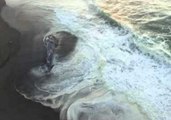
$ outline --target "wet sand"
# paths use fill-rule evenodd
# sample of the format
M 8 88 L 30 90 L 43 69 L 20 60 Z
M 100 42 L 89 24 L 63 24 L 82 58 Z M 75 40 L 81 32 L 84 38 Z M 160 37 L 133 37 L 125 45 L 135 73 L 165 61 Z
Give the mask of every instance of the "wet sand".
M 22 96 L 16 92 L 13 82 L 16 80 L 14 79 L 19 79 L 21 74 L 23 74 L 32 66 L 34 66 L 34 64 L 27 64 L 30 63 L 36 63 L 37 58 L 33 59 L 32 58 L 30 62 L 30 56 L 33 56 L 30 54 L 30 49 L 27 49 L 32 45 L 30 40 L 30 46 L 29 45 L 26 47 L 28 41 L 21 43 L 21 39 L 22 39 L 26 36 L 20 36 L 20 34 L 16 31 L 8 26 L 1 18 L 0 20 L 0 29 L 1 33 L 0 36 L 1 40 L 3 40 L 0 44 L 4 41 L 5 41 L 4 45 L 10 45 L 8 46 L 3 46 L 9 48 L 12 50 L 7 50 L 8 52 L 8 58 L 3 64 L 0 68 L 0 120 L 58 120 L 59 118 L 58 113 L 51 109 L 43 106 L 41 104 L 37 103 L 31 101 L 26 99 Z M 3 6 L 2 1 L 0 3 L 0 7 L 2 7 Z M 25 51 L 19 52 L 23 48 L 25 48 Z M 22 56 L 19 59 L 18 56 Z M 31 53 L 33 52 L 35 51 L 31 51 Z M 38 57 L 40 58 L 38 61 L 42 58 Z M 41 49 L 40 51 L 37 52 L 41 52 Z M 22 70 L 25 69 L 24 71 Z

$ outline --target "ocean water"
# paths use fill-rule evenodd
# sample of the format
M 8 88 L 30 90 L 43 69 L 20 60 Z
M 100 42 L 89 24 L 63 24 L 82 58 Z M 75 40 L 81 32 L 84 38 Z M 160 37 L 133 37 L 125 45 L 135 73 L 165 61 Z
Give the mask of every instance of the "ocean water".
M 101 94 L 105 91 L 112 91 L 116 94 L 115 98 L 118 103 L 123 103 L 130 107 L 134 112 L 129 114 L 131 116 L 124 115 L 128 118 L 121 117 L 120 120 L 135 120 L 139 119 L 144 120 L 170 120 L 171 116 L 171 79 L 170 50 L 170 14 L 171 14 L 169 1 L 149 0 L 150 1 L 141 0 L 137 1 L 131 0 L 107 0 L 101 1 L 67 0 L 63 2 L 57 0 L 47 1 L 37 0 L 36 2 L 31 0 L 24 1 L 18 0 L 6 0 L 7 4 L 11 7 L 10 9 L 6 8 L 2 13 L 3 18 L 12 26 L 21 32 L 29 32 L 29 30 L 34 28 L 38 31 L 42 32 L 42 27 L 33 27 L 44 24 L 49 27 L 49 33 L 64 30 L 70 32 L 79 38 L 75 51 L 65 60 L 60 62 L 56 61 L 56 64 L 52 70 L 52 75 L 47 76 L 40 72 L 39 66 L 33 68 L 28 72 L 28 76 L 36 76 L 35 78 L 29 77 L 25 77 L 25 82 L 16 87 L 17 91 L 27 98 L 41 103 L 54 109 L 60 109 L 63 104 L 68 103 L 68 98 L 71 101 L 77 101 L 77 99 L 85 97 L 78 92 L 86 88 L 96 91 L 97 87 L 103 86 Z M 10 12 L 11 16 L 15 14 L 17 17 L 13 21 L 9 20 L 10 17 L 3 13 Z M 61 109 L 61 114 L 65 114 L 65 110 Z M 14 14 L 9 10 L 11 9 L 15 9 Z M 78 94 L 78 98 L 74 98 L 75 94 Z M 23 11 L 17 11 L 18 7 Z M 92 97 L 96 98 L 96 94 Z M 60 120 L 64 119 L 62 116 Z
M 170 37 L 171 29 L 171 24 L 170 26 L 171 18 L 171 7 L 170 3 L 171 1 L 167 0 L 138 0 L 121 0 L 123 1 L 117 0 L 97 0 L 98 1 L 97 3 L 104 12 L 113 19 L 123 25 L 131 29 L 131 31 L 135 34 L 140 38 L 137 42 L 138 45 L 143 48 L 152 51 L 152 53 L 156 53 L 168 58 L 170 62 L 171 50 L 171 35 Z

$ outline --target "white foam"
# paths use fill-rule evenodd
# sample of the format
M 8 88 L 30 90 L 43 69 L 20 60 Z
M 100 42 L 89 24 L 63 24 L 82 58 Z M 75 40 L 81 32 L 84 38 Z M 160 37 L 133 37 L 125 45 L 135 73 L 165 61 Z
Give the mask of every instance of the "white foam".
M 77 14 L 71 13 L 67 13 L 67 10 L 62 12 L 57 12 L 56 14 L 58 19 L 61 19 L 62 24 L 67 26 L 79 36 L 88 44 L 92 46 L 94 50 L 94 54 L 98 54 L 96 56 L 106 62 L 102 69 L 102 75 L 103 79 L 108 85 L 110 87 L 115 91 L 123 93 L 128 96 L 129 100 L 139 105 L 142 110 L 149 115 L 151 119 L 156 120 L 170 120 L 171 114 L 171 81 L 170 83 L 171 73 L 170 75 L 171 69 L 169 64 L 168 66 L 163 63 L 159 63 L 148 56 L 143 55 L 137 50 L 132 50 L 130 46 L 134 40 L 130 33 L 126 34 L 122 33 L 124 31 L 118 31 L 118 28 L 113 28 L 105 24 L 104 22 L 93 16 L 90 17 L 90 13 L 84 14 L 85 19 L 82 19 L 83 16 Z

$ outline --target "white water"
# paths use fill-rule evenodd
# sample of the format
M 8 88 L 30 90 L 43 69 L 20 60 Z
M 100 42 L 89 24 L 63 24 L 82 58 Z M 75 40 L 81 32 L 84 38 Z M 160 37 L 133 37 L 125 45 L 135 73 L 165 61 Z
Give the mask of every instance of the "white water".
M 101 75 L 104 81 L 108 84 L 109 88 L 111 88 L 116 92 L 122 93 L 126 95 L 130 101 L 137 104 L 141 106 L 144 112 L 148 114 L 152 119 L 157 120 L 170 120 L 171 114 L 171 70 L 170 65 L 165 63 L 159 62 L 148 56 L 144 55 L 137 50 L 133 49 L 134 45 L 133 43 L 134 39 L 130 33 L 124 33 L 127 31 L 118 30 L 118 28 L 107 25 L 101 20 L 99 18 L 93 17 L 88 12 L 87 17 L 84 14 L 84 19 L 79 18 L 80 16 L 73 15 L 69 13 L 65 12 L 58 12 L 57 16 L 63 24 L 67 26 L 84 39 L 86 43 L 90 44 L 94 50 L 94 54 L 96 54 L 99 60 L 103 61 L 103 66 L 101 69 Z M 93 62 L 93 58 L 89 58 L 91 59 L 91 63 Z M 93 52 L 88 50 L 91 54 Z M 96 65 L 93 63 L 94 67 Z
M 33 97 L 44 104 L 52 107 L 53 108 L 57 108 L 57 103 L 48 104 L 43 101 L 51 98 L 54 102 L 56 97 L 61 95 L 65 93 L 71 93 L 74 91 L 78 91 L 82 88 L 93 84 L 97 82 L 97 80 L 104 82 L 107 86 L 106 90 L 107 89 L 111 89 L 117 94 L 121 94 L 125 96 L 127 102 L 137 105 L 141 111 L 141 113 L 147 114 L 151 120 L 170 120 L 171 116 L 171 80 L 170 82 L 171 74 L 171 65 L 163 62 L 158 61 L 138 51 L 134 42 L 134 38 L 130 32 L 119 28 L 117 26 L 113 26 L 107 25 L 105 21 L 101 19 L 96 16 L 94 10 L 89 10 L 85 3 L 80 0 L 81 6 L 76 9 L 72 9 L 76 6 L 73 5 L 80 6 L 75 4 L 67 6 L 67 2 L 62 4 L 59 8 L 57 7 L 55 8 L 56 18 L 57 25 L 63 26 L 62 31 L 64 29 L 71 32 L 80 38 L 76 49 L 72 56 L 69 60 L 62 62 L 56 64 L 52 71 L 55 76 L 52 80 L 47 80 L 47 82 L 42 84 L 38 83 L 34 85 L 39 89 L 39 90 L 49 92 L 50 95 L 45 97 L 42 95 L 37 95 Z M 134 118 L 131 117 L 127 119 L 136 119 L 135 115 Z M 60 30 L 59 28 L 56 29 Z

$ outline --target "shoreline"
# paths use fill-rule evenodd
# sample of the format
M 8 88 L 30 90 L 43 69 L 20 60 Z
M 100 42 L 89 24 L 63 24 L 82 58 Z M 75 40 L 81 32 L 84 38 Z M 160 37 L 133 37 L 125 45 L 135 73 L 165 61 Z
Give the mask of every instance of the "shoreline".
M 34 102 L 26 99 L 15 90 L 13 83 L 14 76 L 13 76 L 15 72 L 12 70 L 15 70 L 15 68 L 13 68 L 16 61 L 15 60 L 16 53 L 18 53 L 19 43 L 19 36 L 13 33 L 17 32 L 16 31 L 8 26 L 2 19 L 0 22 L 1 27 L 0 28 L 3 34 L 0 35 L 1 39 L 3 38 L 3 41 L 7 41 L 9 40 L 13 41 L 12 46 L 12 48 L 11 53 L 9 50 L 9 58 L 0 68 L 0 98 L 1 96 L 0 103 L 0 119 L 3 120 L 58 120 L 59 118 L 59 114 L 52 109 L 44 106 L 39 103 Z M 5 6 L 5 2 L 1 1 L 0 4 L 0 10 L 4 4 Z M 15 39 L 10 39 L 12 38 L 16 38 Z M 15 51 L 14 53 L 12 52 Z M 6 37 L 7 35 L 7 39 Z

